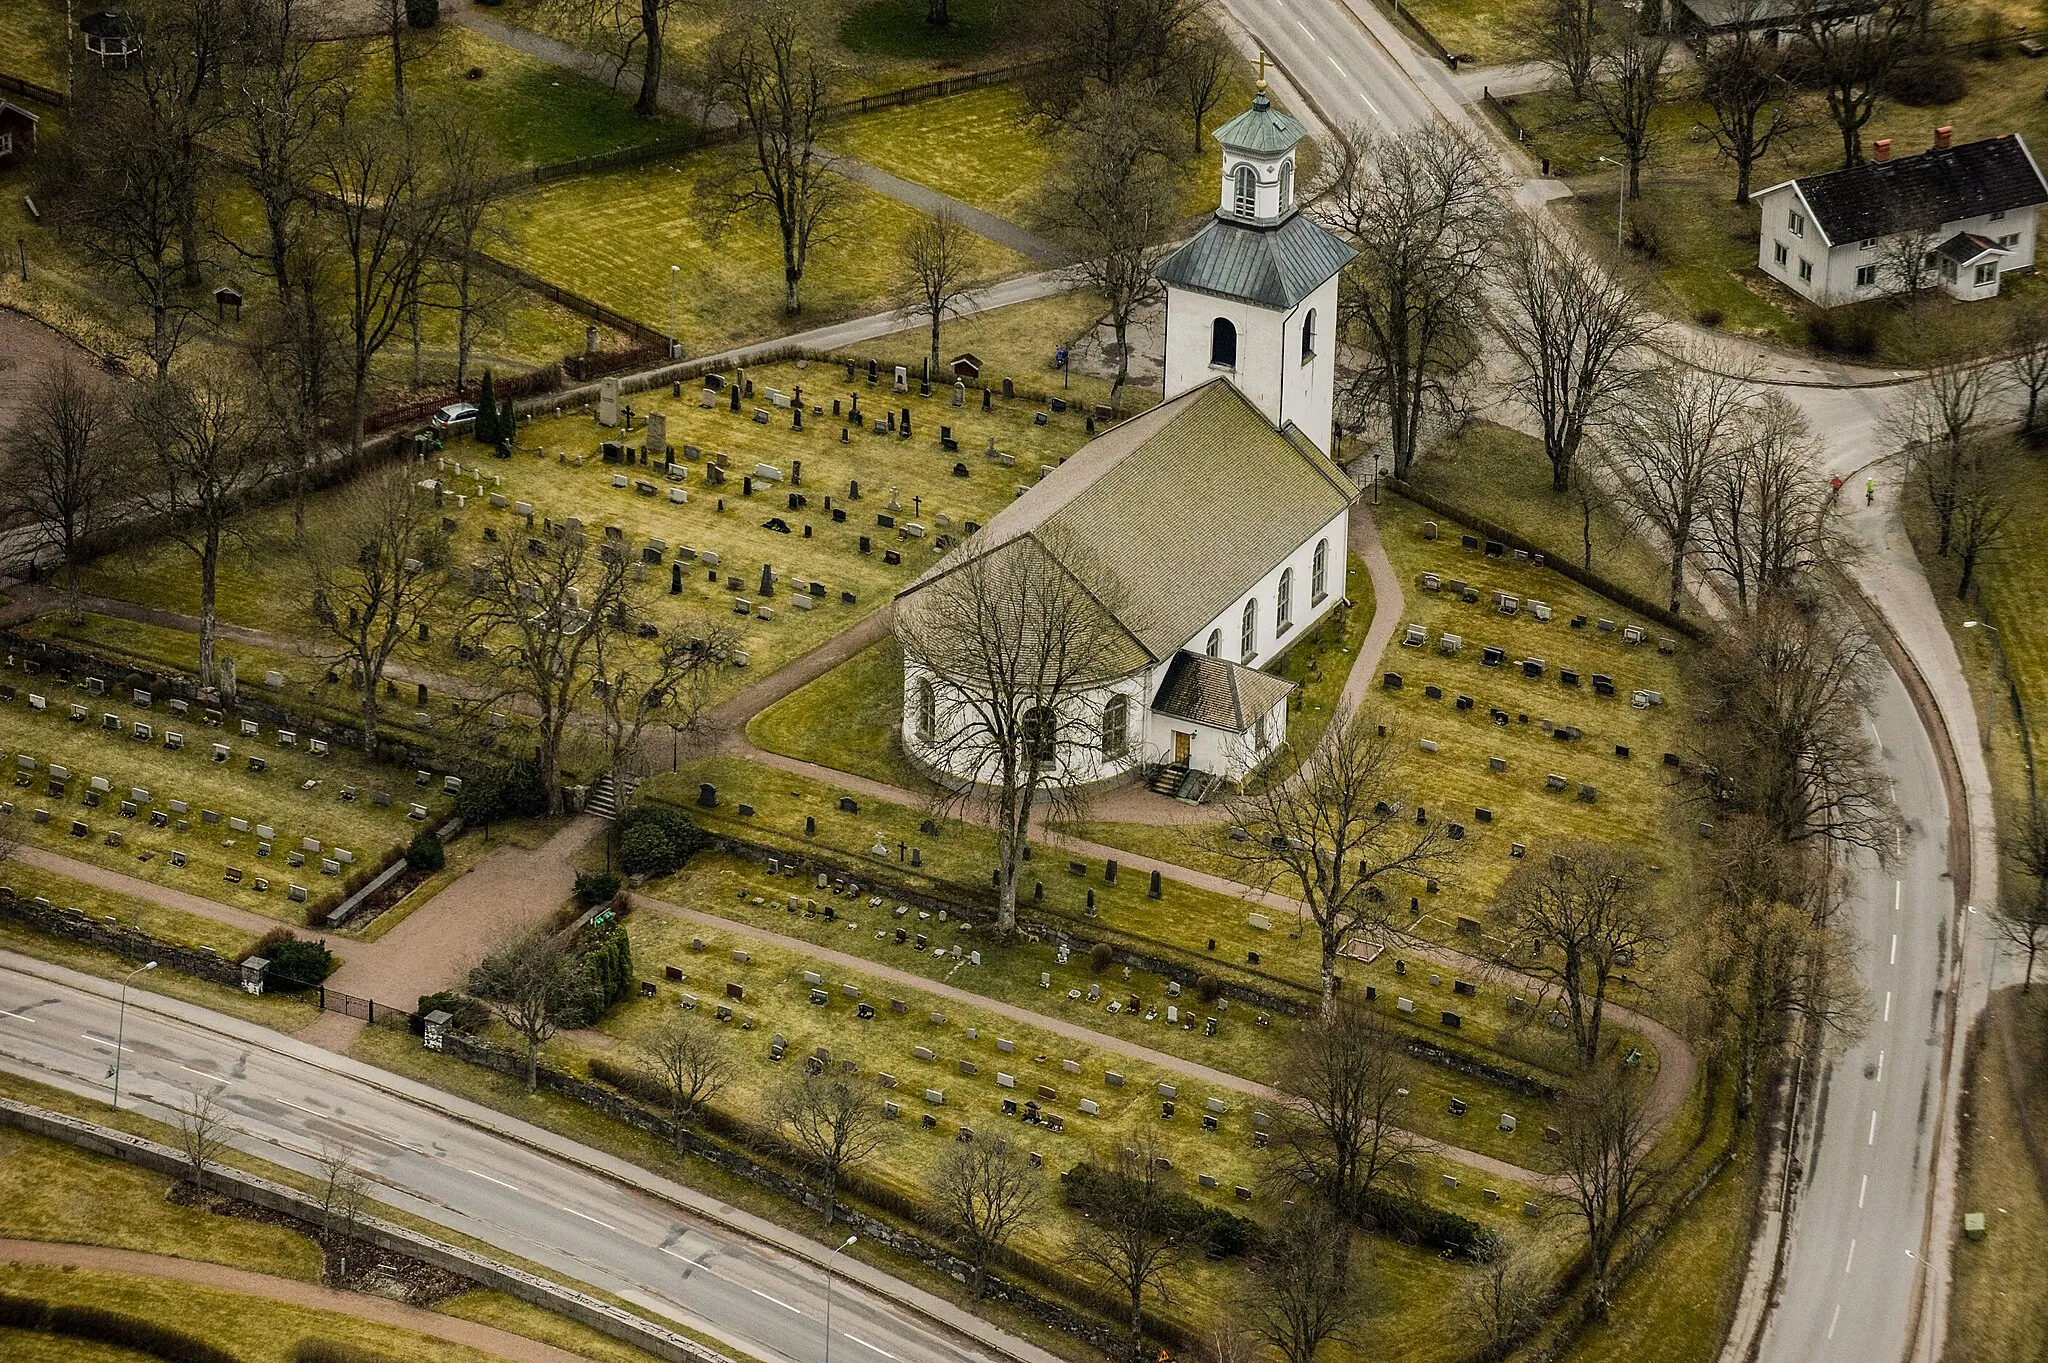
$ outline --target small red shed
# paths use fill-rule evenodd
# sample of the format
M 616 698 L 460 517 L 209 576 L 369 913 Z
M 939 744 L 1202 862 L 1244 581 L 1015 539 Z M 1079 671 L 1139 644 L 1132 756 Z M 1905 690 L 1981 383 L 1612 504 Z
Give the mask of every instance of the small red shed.
M 0 173 L 26 164 L 34 152 L 38 122 L 38 116 L 5 100 L 0 100 Z

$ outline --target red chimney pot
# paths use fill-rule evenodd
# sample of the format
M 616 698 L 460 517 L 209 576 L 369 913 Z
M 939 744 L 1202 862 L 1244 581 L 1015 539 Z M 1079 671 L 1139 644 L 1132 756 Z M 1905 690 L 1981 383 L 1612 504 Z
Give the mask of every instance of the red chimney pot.
M 1874 142 L 1874 159 L 1878 162 L 1886 162 L 1891 159 L 1892 139 L 1888 138 L 1880 138 Z
M 1949 149 L 1951 141 L 1952 125 L 1941 125 L 1935 129 L 1934 138 L 1934 148 L 1939 149 Z

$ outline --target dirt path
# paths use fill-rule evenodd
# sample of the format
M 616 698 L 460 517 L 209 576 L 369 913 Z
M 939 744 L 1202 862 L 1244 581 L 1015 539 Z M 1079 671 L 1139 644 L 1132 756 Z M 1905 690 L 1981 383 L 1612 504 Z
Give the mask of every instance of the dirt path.
M 583 1363 L 584 1356 L 494 1327 L 381 1298 L 226 1266 L 149 1253 L 101 1247 L 0 1238 L 0 1263 L 97 1270 L 188 1284 L 296 1306 L 328 1311 L 469 1347 L 515 1363 Z
M 288 923 L 230 906 L 197 895 L 157 884 L 25 843 L 15 850 L 13 859 L 32 867 L 93 886 L 98 889 L 196 916 L 259 935 Z
M 1249 1094 L 1275 1105 L 1284 1103 L 1284 1094 L 1271 1086 L 1121 1038 L 1101 1033 L 1073 1022 L 871 960 L 637 893 L 631 895 L 635 906 L 793 951 L 806 957 L 989 1012 L 1094 1047 L 1194 1078 L 1233 1092 Z M 1505 1179 L 1547 1185 L 1550 1176 L 1489 1156 L 1439 1142 L 1419 1139 L 1429 1152 Z

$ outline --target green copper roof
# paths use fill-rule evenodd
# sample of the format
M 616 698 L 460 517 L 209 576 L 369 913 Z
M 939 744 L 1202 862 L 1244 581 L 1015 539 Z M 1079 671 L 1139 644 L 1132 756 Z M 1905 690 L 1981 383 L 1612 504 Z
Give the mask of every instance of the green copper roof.
M 1278 156 L 1293 148 L 1307 134 L 1304 126 L 1292 117 L 1274 110 L 1266 94 L 1262 90 L 1255 98 L 1250 109 L 1222 125 L 1212 134 L 1220 144 L 1229 149 L 1254 156 Z
M 1342 240 L 1297 211 L 1275 226 L 1246 225 L 1219 215 L 1163 261 L 1154 273 L 1165 284 L 1282 309 L 1293 307 L 1354 260 L 1358 254 Z

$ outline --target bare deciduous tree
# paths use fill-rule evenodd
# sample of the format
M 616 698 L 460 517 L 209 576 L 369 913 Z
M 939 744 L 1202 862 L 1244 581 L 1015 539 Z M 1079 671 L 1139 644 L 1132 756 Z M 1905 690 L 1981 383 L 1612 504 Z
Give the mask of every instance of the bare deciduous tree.
M 1748 205 L 1754 169 L 1776 143 L 1797 125 L 1792 113 L 1793 89 L 1785 74 L 1785 45 L 1770 40 L 1761 21 L 1766 0 L 1742 0 L 1732 31 L 1716 34 L 1700 58 L 1700 93 L 1712 114 L 1713 124 L 1702 123 L 1713 135 L 1719 156 L 1736 167 L 1735 204 Z
M 1231 75 L 1241 60 L 1236 49 L 1206 15 L 1198 15 L 1171 39 L 1165 63 L 1165 93 L 1189 120 L 1191 156 L 1199 157 L 1205 149 L 1203 141 L 1203 123 L 1222 98 Z
M 1168 76 L 1168 69 L 1184 33 L 1204 20 L 1203 0 L 1043 0 L 1026 8 L 1021 18 L 1029 38 L 1048 60 L 1045 67 L 1023 84 L 1031 112 L 1058 120 L 1067 118 L 1089 98 L 1107 90 L 1140 93 Z
M 1938 260 L 1934 253 L 1942 240 L 1938 225 L 1909 220 L 1897 220 L 1890 230 L 1881 234 L 1875 252 L 1877 270 L 1897 305 L 1910 306 L 1939 281 Z
M 579 1025 L 591 1005 L 591 982 L 566 942 L 539 928 L 496 949 L 468 974 L 467 992 L 486 1004 L 496 1018 L 519 1035 L 525 1043 L 525 1082 L 530 1093 L 536 1089 L 540 1048 L 563 1027 Z
M 820 1066 L 790 1076 L 771 1096 L 771 1109 L 776 1125 L 790 1137 L 800 1157 L 814 1169 L 822 1184 L 825 1221 L 831 1225 L 837 1214 L 836 1190 L 843 1172 L 870 1157 L 882 1143 L 887 1129 L 880 1110 L 879 1090 L 875 1082 L 846 1073 L 833 1066 Z
M 1364 1316 L 1366 1296 L 1357 1286 L 1352 1254 L 1352 1227 L 1339 1211 L 1320 1199 L 1303 1197 L 1285 1212 L 1245 1281 L 1244 1307 L 1248 1326 L 1288 1363 L 1314 1363 L 1326 1343 L 1343 1339 Z
M 463 389 L 471 355 L 479 331 L 496 317 L 517 287 L 485 263 L 490 251 L 507 245 L 512 237 L 505 221 L 503 191 L 509 167 L 493 139 L 473 119 L 444 122 L 437 130 L 437 159 L 441 169 L 439 230 L 432 244 L 428 280 L 437 288 L 432 303 L 455 316 L 456 386 Z
M 2006 860 L 2020 871 L 2026 884 L 2002 886 L 2002 903 L 1994 921 L 2002 938 L 2025 955 L 2022 992 L 2030 991 L 2032 972 L 2038 952 L 2048 943 L 2048 811 L 2038 794 L 2030 793 L 2026 814 L 2017 827 L 2008 831 L 2002 839 Z
M 1502 966 L 1555 988 L 1564 1008 L 1580 1064 L 1590 1067 L 1598 1063 L 1607 993 L 1615 977 L 1665 939 L 1661 917 L 1641 860 L 1632 850 L 1586 840 L 1563 840 L 1521 861 L 1505 882 L 1490 912 L 1492 932 Z
M 615 608 L 605 624 L 595 627 L 591 690 L 597 697 L 606 771 L 618 773 L 630 771 L 650 729 L 663 726 L 678 736 L 695 730 L 709 701 L 713 684 L 743 640 L 739 630 L 727 624 L 691 620 L 674 623 L 656 643 L 640 639 L 622 623 L 627 617 Z M 620 608 L 640 603 L 629 595 L 619 602 Z
M 229 1147 L 231 1136 L 228 1111 L 220 1104 L 216 1090 L 189 1090 L 177 1103 L 173 1116 L 178 1148 L 185 1161 L 187 1178 L 196 1192 L 204 1196 L 209 1186 L 209 1169 L 219 1163 Z
M 685 1131 L 697 1120 L 703 1109 L 727 1087 L 738 1068 L 722 1033 L 693 1014 L 684 1013 L 670 1017 L 642 1037 L 635 1046 L 639 1056 L 655 1075 L 667 1096 L 671 1123 L 677 1148 L 681 1150 Z
M 896 296 L 903 315 L 927 321 L 930 331 L 930 367 L 937 374 L 941 364 L 941 327 L 945 318 L 962 312 L 984 285 L 985 263 L 976 238 L 948 208 L 921 220 L 901 242 Z
M 317 1159 L 318 1196 L 321 1238 L 326 1248 L 344 1250 L 356 1238 L 368 1199 L 368 1182 L 349 1148 L 322 1141 Z
M 1283 1054 L 1276 1081 L 1286 1107 L 1278 1147 L 1284 1173 L 1296 1181 L 1312 1186 L 1342 1214 L 1355 1219 L 1364 1213 L 1366 1196 L 1395 1165 L 1414 1154 L 1420 1143 L 1396 1124 L 1406 1102 L 1408 1076 L 1401 1060 L 1401 1039 L 1369 1008 L 1341 997 L 1319 1017 L 1303 1020 Z
M 1909 483 L 1926 499 L 1935 520 L 1938 553 L 1946 555 L 1951 549 L 1959 500 L 1977 439 L 1981 414 L 1997 390 L 1998 376 L 1992 366 L 1950 354 L 1925 366 L 1921 380 L 1905 388 L 1884 414 L 1884 431 L 1891 443 L 1906 452 Z
M 1599 423 L 1638 379 L 1630 354 L 1654 329 L 1654 320 L 1634 285 L 1609 274 L 1551 227 L 1531 226 L 1509 251 L 1501 285 L 1503 297 L 1495 318 L 1498 334 L 1519 363 L 1513 391 L 1537 420 L 1553 471 L 1553 490 L 1568 490 L 1572 465 L 1589 428 Z
M 431 617 L 445 587 L 449 546 L 406 464 L 389 464 L 365 474 L 307 539 L 302 550 L 308 594 L 304 605 L 311 624 L 327 639 L 333 665 L 353 674 L 360 689 L 360 714 L 367 750 L 376 751 L 380 710 L 379 690 L 392 657 L 410 645 Z
M 1042 1199 L 1043 1175 L 1021 1151 L 1006 1141 L 978 1139 L 965 1144 L 954 1143 L 940 1159 L 933 1178 L 932 1194 L 949 1230 L 965 1248 L 972 1271 L 968 1289 L 978 1300 L 985 1292 L 988 1265 L 1013 1234 L 1036 1215 Z
M 2015 313 L 2010 320 L 2006 337 L 2007 351 L 2004 367 L 2008 381 L 2025 395 L 2025 412 L 2020 430 L 2021 437 L 2031 445 L 2039 445 L 2043 431 L 2041 417 L 2042 397 L 2048 390 L 2048 313 L 2039 308 L 2028 308 Z
M 1537 1253 L 1524 1241 L 1496 1247 L 1478 1258 L 1473 1268 L 1464 1275 L 1457 1297 L 1458 1313 L 1482 1340 L 1481 1359 L 1505 1358 L 1511 1349 L 1543 1319 L 1551 1292 L 1550 1276 Z
M 1090 94 L 1073 117 L 1071 139 L 1041 195 L 1039 214 L 1053 237 L 1075 257 L 1075 274 L 1102 295 L 1116 340 L 1118 366 L 1111 393 L 1111 408 L 1116 411 L 1129 376 L 1129 328 L 1136 313 L 1161 294 L 1155 272 L 1181 222 L 1179 171 L 1162 149 L 1170 140 L 1151 104 L 1132 91 L 1113 87 Z
M 1250 834 L 1244 841 L 1221 840 L 1217 850 L 1240 866 L 1250 882 L 1263 887 L 1278 885 L 1298 900 L 1319 934 L 1321 998 L 1327 1011 L 1336 997 L 1335 962 L 1346 938 L 1356 932 L 1389 930 L 1400 883 L 1436 873 L 1461 850 L 1441 820 L 1418 824 L 1409 812 L 1414 802 L 1406 785 L 1408 774 L 1395 742 L 1369 710 L 1348 710 L 1335 715 L 1317 746 L 1292 774 L 1234 795 L 1226 803 L 1228 822 Z
M 153 467 L 142 488 L 142 503 L 170 527 L 170 534 L 197 559 L 200 570 L 199 679 L 201 687 L 216 687 L 217 594 L 218 574 L 224 544 L 236 531 L 243 499 L 272 468 L 274 451 L 251 404 L 249 390 L 225 361 L 208 360 L 139 388 L 129 411 L 129 439 L 148 454 Z
M 1485 275 L 1493 263 L 1503 209 L 1491 152 L 1449 124 L 1435 123 L 1393 137 L 1350 127 L 1323 149 L 1323 168 L 1309 194 L 1319 213 L 1359 253 L 1340 283 L 1339 334 L 1363 353 L 1364 362 L 1343 395 L 1344 419 L 1352 429 L 1383 429 L 1392 448 L 1394 477 L 1407 478 L 1427 419 L 1459 408 L 1458 382 L 1479 356 L 1479 312 Z
M 662 87 L 666 74 L 666 37 L 672 18 L 688 9 L 709 9 L 698 0 L 543 0 L 542 10 L 560 21 L 607 58 L 616 76 L 637 59 L 640 68 L 639 85 L 633 112 L 643 117 L 653 117 L 660 111 Z
M 1681 349 L 1646 375 L 1638 401 L 1614 408 L 1608 423 L 1607 456 L 1618 473 L 1622 499 L 1640 522 L 1651 526 L 1669 558 L 1668 605 L 1678 612 L 1684 599 L 1684 569 L 1704 530 L 1710 491 L 1726 474 L 1746 433 L 1751 412 L 1751 376 L 1742 370 L 1720 370 L 1718 358 L 1706 352 Z
M 1882 859 L 1892 856 L 1898 821 L 1865 719 L 1872 705 L 1879 658 L 1876 648 L 1846 607 L 1834 602 L 1815 607 L 1772 599 L 1719 638 L 1700 661 L 1695 713 L 1702 756 L 1717 775 L 1709 791 L 1722 809 L 1754 814 L 1784 843 L 1864 848 Z
M 1649 1107 L 1650 1083 L 1639 1071 L 1612 1065 L 1589 1077 L 1565 1103 L 1558 1119 L 1561 1140 L 1546 1148 L 1558 1181 L 1551 1197 L 1584 1225 L 1589 1253 L 1591 1288 L 1588 1314 L 1603 1322 L 1608 1316 L 1615 1259 L 1646 1221 L 1659 1200 L 1668 1170 L 1651 1155 L 1657 1127 Z
M 1730 583 L 1743 610 L 1778 595 L 1799 595 L 1811 586 L 1815 570 L 1845 561 L 1852 549 L 1833 521 L 1834 500 L 1803 413 L 1781 395 L 1771 391 L 1756 403 L 1732 456 L 1709 485 L 1705 501 L 1705 528 L 1700 547 L 1705 566 Z
M 1015 932 L 1017 887 L 1035 807 L 1041 800 L 1068 801 L 1075 787 L 1093 778 L 1105 701 L 1097 689 L 1129 672 L 1140 653 L 1129 627 L 1129 596 L 1089 547 L 1053 526 L 1041 527 L 997 546 L 978 536 L 954 566 L 899 601 L 894 628 L 906 658 L 906 685 L 914 701 L 921 758 L 970 781 L 955 797 L 981 804 L 998 837 L 998 932 Z
M 1969 441 L 1955 481 L 1950 548 L 1959 565 L 1956 598 L 1967 601 L 1981 557 L 2000 548 L 2005 542 L 2007 528 L 2015 510 L 2015 492 L 2028 474 L 2005 438 L 1985 436 Z
M 833 171 L 822 138 L 835 95 L 836 69 L 812 36 L 809 16 L 791 0 L 768 0 L 738 9 L 714 42 L 710 58 L 711 88 L 743 121 L 744 133 L 730 171 L 714 188 L 725 195 L 730 211 L 760 215 L 774 221 L 782 247 L 786 313 L 793 315 L 801 310 L 800 286 L 813 245 L 827 237 L 835 223 L 843 183 Z
M 1594 78 L 1586 92 L 1617 143 L 1625 168 L 1625 195 L 1628 200 L 1641 200 L 1641 169 L 1653 153 L 1658 136 L 1657 111 L 1670 100 L 1669 77 L 1670 41 L 1662 36 L 1637 32 L 1632 25 L 1611 30 L 1599 45 L 1594 64 Z
M 1797 0 L 1791 21 L 1825 95 L 1828 112 L 1840 135 L 1845 169 L 1862 161 L 1861 130 L 1871 119 L 1888 78 L 1917 41 L 1912 0 L 1886 0 L 1873 8 L 1841 6 L 1830 0 Z
M 33 565 L 46 554 L 54 555 L 65 576 L 68 620 L 77 625 L 84 617 L 78 570 L 88 542 L 112 521 L 118 498 L 128 493 L 124 472 L 128 463 L 119 437 L 119 399 L 109 386 L 67 353 L 56 366 L 35 378 L 26 405 L 7 432 L 5 510 L 22 521 L 17 542 L 23 557 Z
M 1084 1223 L 1076 1228 L 1068 1242 L 1068 1259 L 1105 1279 L 1127 1302 L 1131 1359 L 1143 1357 L 1143 1307 L 1147 1293 L 1167 1298 L 1171 1284 L 1190 1255 L 1202 1250 L 1171 1204 L 1179 1186 L 1170 1170 L 1161 1168 L 1157 1139 L 1147 1133 L 1133 1146 L 1120 1145 L 1113 1163 L 1086 1180 L 1068 1182 L 1067 1201 Z
M 1589 0 L 1544 0 L 1535 21 L 1523 36 L 1527 58 L 1550 69 L 1567 84 L 1575 101 L 1586 100 L 1600 43 L 1600 25 Z

